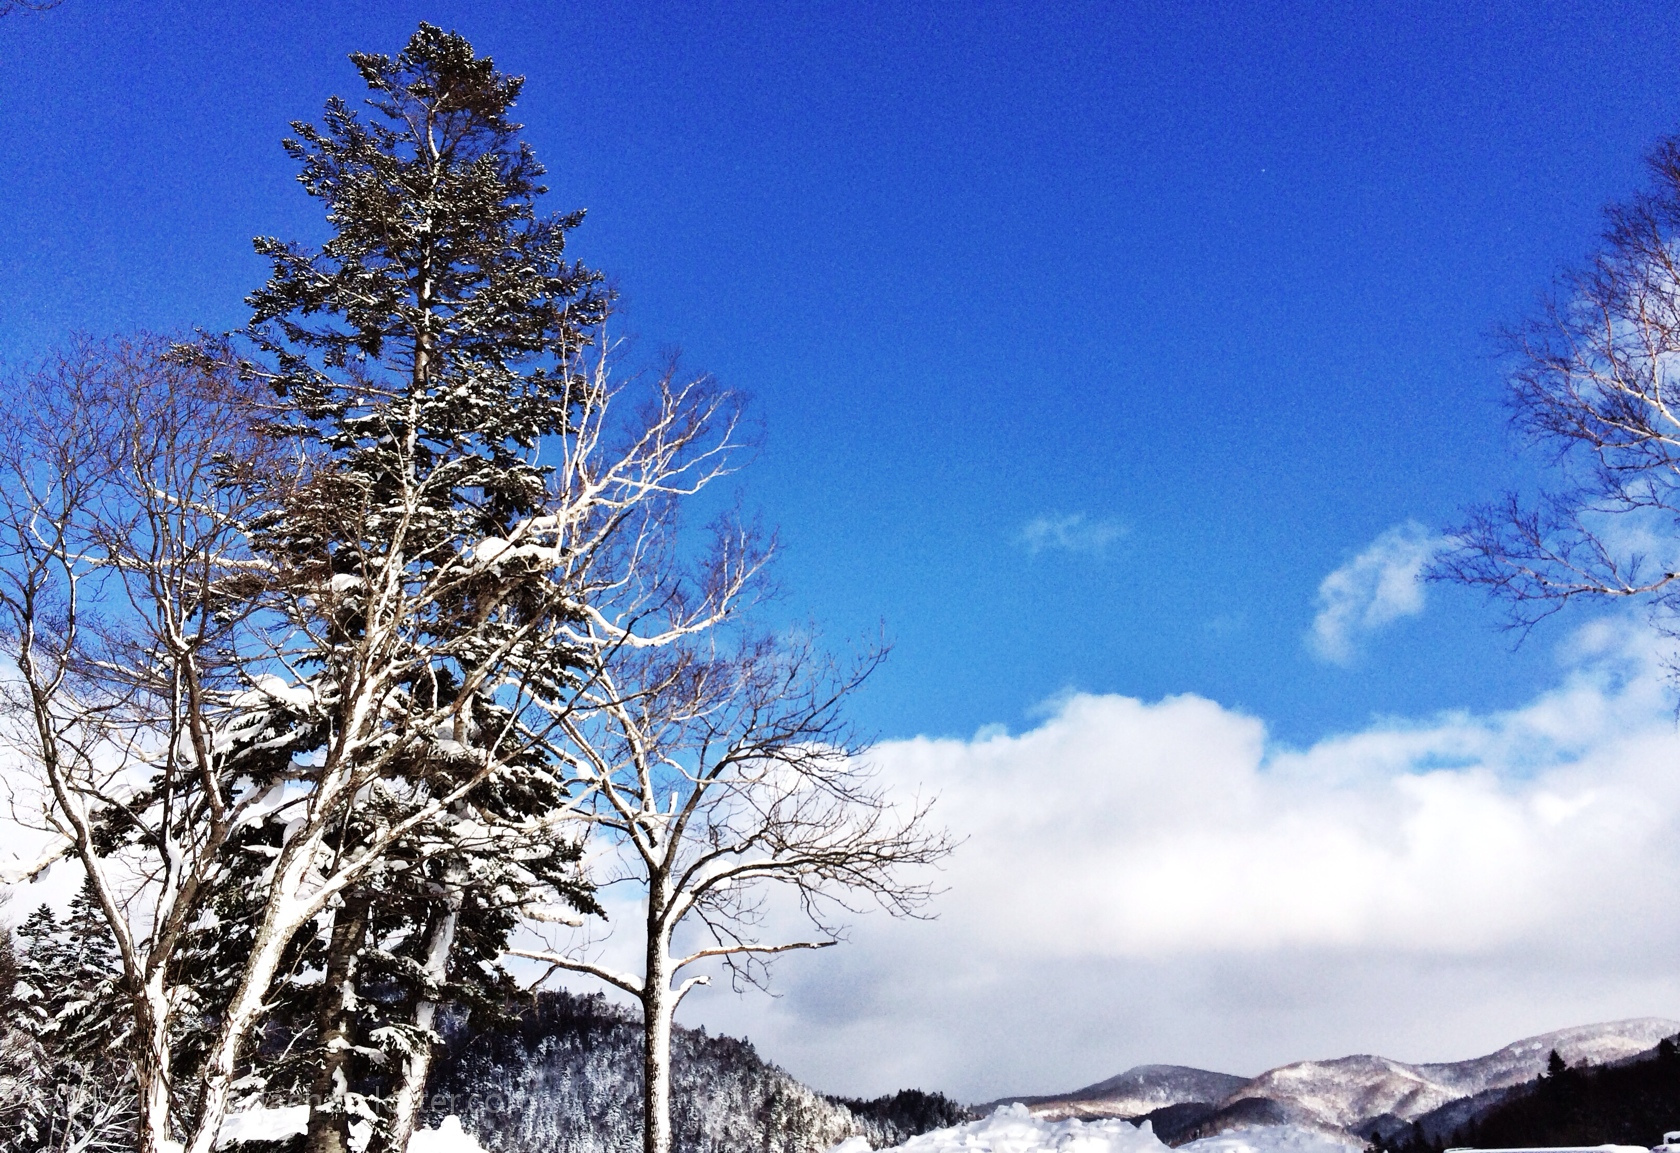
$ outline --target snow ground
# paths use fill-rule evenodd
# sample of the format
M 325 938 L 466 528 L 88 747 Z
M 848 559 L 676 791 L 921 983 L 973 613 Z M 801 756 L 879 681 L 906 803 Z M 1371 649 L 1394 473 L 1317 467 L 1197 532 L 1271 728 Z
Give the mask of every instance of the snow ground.
M 1241 1129 L 1191 1142 L 1180 1147 L 1178 1153 L 1317 1153 L 1358 1153 L 1366 1144 L 1356 1138 L 1340 1136 L 1320 1130 L 1294 1125 L 1276 1125 Z
M 419 1129 L 414 1132 L 408 1144 L 407 1153 L 486 1153 L 477 1139 L 463 1130 L 459 1117 L 450 1115 L 443 1118 L 436 1130 Z
M 222 1123 L 217 1144 L 219 1149 L 252 1141 L 279 1141 L 304 1133 L 308 1127 L 309 1105 L 274 1108 L 253 1108 L 228 1113 Z
M 219 1132 L 218 1148 L 224 1149 L 250 1141 L 269 1141 L 282 1140 L 305 1133 L 308 1124 L 309 1106 L 303 1106 L 249 1109 L 228 1113 Z M 421 1128 L 414 1132 L 409 1142 L 408 1153 L 486 1153 L 476 1138 L 464 1131 L 458 1116 L 451 1115 L 444 1118 L 435 1130 Z M 353 1132 L 352 1145 L 357 1144 Z M 366 1135 L 360 1143 L 365 1147 Z
M 1115 1120 L 1083 1122 L 1078 1120 L 1049 1121 L 1033 1117 L 1021 1103 L 999 1107 L 989 1118 L 923 1134 L 895 1148 L 911 1153 L 1168 1153 L 1168 1148 L 1155 1137 L 1150 1126 L 1135 1127 L 1128 1121 Z M 828 1153 L 866 1153 L 869 1145 L 860 1138 L 853 1138 L 832 1149 Z
M 978 1121 L 925 1133 L 893 1148 L 908 1153 L 1169 1153 L 1169 1148 L 1158 1140 L 1149 1125 L 1135 1126 L 1124 1120 L 1081 1121 L 1076 1119 L 1054 1121 L 1033 1117 L 1023 1105 L 1000 1106 L 991 1116 Z M 1304 1127 L 1284 1125 L 1239 1130 L 1186 1144 L 1177 1153 L 1352 1153 L 1363 1148 L 1363 1142 Z M 868 1142 L 857 1136 L 830 1149 L 827 1153 L 869 1153 Z

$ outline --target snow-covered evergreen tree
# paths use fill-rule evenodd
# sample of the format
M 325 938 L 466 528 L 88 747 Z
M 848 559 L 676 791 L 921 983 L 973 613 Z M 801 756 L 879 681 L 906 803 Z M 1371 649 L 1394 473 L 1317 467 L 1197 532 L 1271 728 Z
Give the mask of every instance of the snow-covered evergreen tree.
M 491 1153 L 617 1153 L 642 1146 L 642 1029 L 636 1014 L 596 996 L 585 997 L 557 991 L 542 993 L 509 1023 L 488 1029 L 453 1029 L 433 1092 L 432 1122 L 455 1112 Z M 864 1134 L 879 1146 L 889 1144 L 887 1131 L 815 1092 L 761 1058 L 747 1041 L 680 1028 L 673 1031 L 673 1149 L 678 1153 L 818 1153 L 851 1135 Z
M 670 371 L 640 379 L 624 397 L 599 334 L 607 303 L 596 274 L 562 258 L 576 216 L 540 217 L 541 170 L 507 115 L 520 88 L 457 36 L 423 25 L 398 57 L 354 57 L 372 96 L 366 121 L 339 100 L 288 144 L 334 233 L 318 251 L 260 240 L 273 268 L 246 336 L 158 356 L 153 344 L 80 345 L 15 388 L 0 409 L 0 633 L 18 679 L 19 732 L 43 782 L 43 817 L 86 872 L 120 958 L 144 1153 L 213 1153 L 228 1106 L 286 1067 L 288 1045 L 387 1057 L 385 1140 L 400 1149 L 445 998 L 465 998 L 517 919 L 571 917 L 589 906 L 567 821 L 581 798 L 565 728 L 590 701 L 583 689 L 612 653 L 654 650 L 726 619 L 763 558 L 752 534 L 723 521 L 712 549 L 685 569 L 674 551 L 673 508 L 725 471 L 737 411 L 730 395 Z M 344 1140 L 354 1072 L 336 1077 L 311 1138 Z M 312 979 L 361 1015 L 304 1009 Z M 354 980 L 319 981 L 361 957 L 375 986 L 364 1001 Z M 360 932 L 337 932 L 343 912 L 366 901 L 373 912 Z
M 46 904 L 36 909 L 17 930 L 22 946 L 16 959 L 16 985 L 10 996 L 1 1059 L 8 1088 L 0 1147 L 10 1153 L 45 1153 L 60 1150 L 113 1150 L 132 1146 L 136 1103 L 128 1069 L 129 1028 L 123 1011 L 122 970 L 108 927 L 91 892 L 84 885 L 61 923 Z
M 347 904 L 380 910 L 330 934 L 319 1054 L 310 1149 L 343 1153 L 352 1113 L 388 1122 L 391 1146 L 402 1149 L 426 1075 L 433 1021 L 469 918 L 484 939 L 466 952 L 469 972 L 498 954 L 522 907 L 539 889 L 589 908 L 569 850 L 546 823 L 568 806 L 569 791 L 521 708 L 531 696 L 564 697 L 575 678 L 560 628 L 576 613 L 577 588 L 551 578 L 566 526 L 552 522 L 551 468 L 539 459 L 545 439 L 574 439 L 589 380 L 578 366 L 606 309 L 597 274 L 564 259 L 565 236 L 582 217 L 542 218 L 534 210 L 543 171 L 507 116 L 522 81 L 499 74 L 460 37 L 424 24 L 399 56 L 353 55 L 371 94 L 369 123 L 335 98 L 321 127 L 299 123 L 286 149 L 301 163 L 304 188 L 324 202 L 335 235 L 319 252 L 261 239 L 273 275 L 251 299 L 259 360 L 244 363 L 285 398 L 287 431 L 303 445 L 307 472 L 257 527 L 258 548 L 282 570 L 301 644 L 291 652 L 331 733 L 318 753 L 325 768 L 360 786 L 334 792 L 345 817 L 321 839 L 338 855 L 380 857 L 340 897 Z M 352 1091 L 354 1055 L 380 1044 L 389 1108 L 372 1112 Z M 539 551 L 487 565 L 482 543 L 524 533 Z M 357 989 L 384 985 L 399 1009 Z
M 436 1014 L 446 995 L 466 996 L 522 918 L 593 910 L 570 837 L 560 826 L 584 792 L 567 754 L 556 749 L 607 649 L 661 645 L 727 613 L 757 558 L 729 531 L 700 595 L 674 596 L 666 557 L 650 546 L 672 503 L 717 475 L 732 423 L 733 403 L 709 389 L 661 377 L 632 419 L 609 422 L 605 350 L 596 341 L 608 305 L 597 274 L 563 257 L 566 237 L 583 216 L 539 216 L 542 170 L 508 115 L 522 81 L 500 74 L 461 37 L 423 24 L 399 56 L 352 56 L 371 94 L 366 120 L 335 98 L 320 127 L 300 123 L 288 145 L 307 191 L 322 200 L 335 235 L 317 251 L 261 239 L 273 273 L 252 299 L 254 355 L 239 361 L 241 374 L 269 382 L 282 403 L 272 426 L 299 446 L 302 468 L 255 523 L 255 549 L 273 565 L 275 598 L 294 630 L 282 657 L 320 719 L 296 730 L 311 737 L 310 829 L 281 846 L 257 947 L 277 957 L 304 904 L 324 910 L 370 902 L 379 913 L 327 932 L 325 1004 L 315 1027 L 323 1045 L 309 1145 L 312 1153 L 343 1153 L 354 1112 L 374 1123 L 380 1143 L 402 1149 L 425 1082 Z M 308 858 L 329 852 L 346 866 L 305 903 L 301 899 Z M 238 1073 L 236 1052 L 225 1045 L 206 1075 L 210 1097 Z M 233 1013 L 257 1014 L 254 979 L 233 998 Z M 384 1099 L 374 1107 L 355 1089 L 358 1075 Z

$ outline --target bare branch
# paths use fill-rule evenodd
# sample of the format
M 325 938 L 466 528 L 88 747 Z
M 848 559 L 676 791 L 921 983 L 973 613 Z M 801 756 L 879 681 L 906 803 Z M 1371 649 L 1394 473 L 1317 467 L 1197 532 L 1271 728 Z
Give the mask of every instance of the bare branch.
M 1627 203 L 1610 206 L 1601 245 L 1585 264 L 1564 274 L 1540 312 L 1505 334 L 1512 426 L 1551 460 L 1553 489 L 1530 500 L 1511 494 L 1498 503 L 1471 509 L 1428 575 L 1481 588 L 1506 606 L 1511 626 L 1522 634 L 1573 601 L 1623 600 L 1641 603 L 1671 632 L 1680 602 L 1680 542 L 1673 531 L 1680 518 L 1680 239 L 1680 136 L 1661 141 L 1648 159 L 1651 188 Z
M 553 969 L 560 969 L 594 976 L 638 997 L 644 992 L 642 982 L 630 974 L 621 973 L 558 953 L 545 951 L 509 950 L 507 955 L 546 963 Z
M 689 965 L 703 960 L 747 953 L 762 954 L 772 954 L 798 950 L 827 948 L 839 943 L 835 940 L 789 942 L 772 945 L 739 945 L 704 949 L 672 963 L 672 972 L 678 971 Z

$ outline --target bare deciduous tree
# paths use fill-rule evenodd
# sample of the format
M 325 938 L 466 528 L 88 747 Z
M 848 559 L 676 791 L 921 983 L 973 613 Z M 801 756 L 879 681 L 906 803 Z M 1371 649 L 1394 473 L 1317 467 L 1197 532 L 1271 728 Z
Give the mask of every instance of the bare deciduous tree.
M 838 669 L 808 642 L 756 637 L 724 652 L 717 638 L 598 669 L 593 708 L 564 718 L 577 773 L 592 786 L 587 812 L 596 832 L 617 850 L 602 886 L 630 885 L 642 896 L 644 916 L 636 931 L 644 957 L 639 972 L 614 971 L 571 950 L 519 950 L 517 955 L 602 980 L 636 998 L 642 1007 L 644 1038 L 644 1147 L 647 1153 L 668 1153 L 670 1146 L 670 1041 L 674 1013 L 688 992 L 711 979 L 705 963 L 719 963 L 737 983 L 762 984 L 771 955 L 836 944 L 840 915 L 867 901 L 900 915 L 916 913 L 931 893 L 918 868 L 938 862 L 950 849 L 949 838 L 930 824 L 928 804 L 917 800 L 900 810 L 878 784 L 842 714 L 842 707 L 879 659 L 874 655 L 852 670 Z M 815 934 L 806 940 L 765 937 L 766 915 L 778 891 L 794 901 Z
M 0 419 L 0 620 L 16 678 L 7 686 L 8 738 L 25 763 L 37 767 L 48 801 L 38 814 L 80 862 L 115 937 L 133 1024 L 141 1148 L 157 1149 L 171 1134 L 173 1078 L 170 1028 L 185 988 L 173 962 L 221 868 L 220 852 L 256 799 L 231 791 L 228 768 L 249 750 L 261 726 L 232 741 L 224 728 L 229 695 L 243 687 L 241 662 L 254 645 L 248 588 L 257 567 L 241 528 L 251 509 L 245 469 L 284 473 L 269 443 L 253 430 L 247 388 L 233 378 L 167 362 L 157 342 L 96 344 L 83 341 L 33 374 L 7 382 Z
M 44 818 L 87 872 L 117 939 L 136 1027 L 141 1149 L 156 1153 L 180 1135 L 195 1153 L 211 1150 L 281 965 L 298 933 L 330 930 L 321 917 L 396 846 L 431 836 L 448 815 L 478 819 L 474 790 L 546 775 L 557 807 L 529 815 L 533 830 L 562 818 L 588 786 L 553 748 L 575 710 L 597 706 L 580 692 L 620 654 L 655 652 L 726 621 L 762 557 L 723 531 L 706 589 L 679 596 L 664 577 L 663 531 L 673 505 L 722 474 L 735 420 L 732 398 L 669 373 L 649 382 L 631 419 L 608 420 L 617 392 L 602 356 L 575 391 L 570 427 L 537 505 L 499 536 L 451 543 L 419 571 L 397 542 L 348 573 L 252 549 L 251 523 L 277 510 L 299 524 L 298 505 L 351 522 L 382 509 L 325 501 L 345 480 L 330 461 L 256 431 L 257 416 L 273 416 L 236 376 L 169 360 L 156 345 L 83 345 L 42 372 L 10 382 L 0 436 L 1 610 L 14 663 L 12 746 L 46 784 Z M 199 976 L 180 969 L 182 943 L 230 875 L 229 842 L 261 821 L 284 831 L 255 882 L 243 952 L 190 1082 L 174 1066 L 171 1040 Z M 384 508 L 420 507 L 429 497 L 420 470 L 398 468 Z M 406 1137 L 422 1087 L 402 1084 L 395 1131 Z M 445 962 L 450 921 L 441 919 L 429 962 Z M 336 838 L 353 819 L 364 827 L 354 844 Z M 476 628 L 442 628 L 440 613 L 478 624 Z M 454 691 L 415 691 L 433 677 Z M 424 1057 L 403 1065 L 423 1081 Z M 417 1028 L 430 1025 L 424 997 Z
M 1566 274 L 1540 314 L 1506 335 L 1513 425 L 1527 440 L 1553 455 L 1555 485 L 1532 500 L 1509 494 L 1502 502 L 1474 509 L 1434 568 L 1432 576 L 1482 587 L 1506 603 L 1513 626 L 1526 630 L 1574 600 L 1611 598 L 1646 601 L 1659 625 L 1673 633 L 1680 602 L 1680 391 L 1680 136 L 1662 141 L 1648 158 L 1652 187 L 1627 203 L 1610 207 L 1603 242 L 1585 265 Z

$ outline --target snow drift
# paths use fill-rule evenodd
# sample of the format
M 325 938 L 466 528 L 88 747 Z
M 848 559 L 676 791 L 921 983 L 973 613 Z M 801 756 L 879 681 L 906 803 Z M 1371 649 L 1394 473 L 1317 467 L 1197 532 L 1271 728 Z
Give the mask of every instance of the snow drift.
M 1076 1120 L 1049 1120 L 1035 1117 L 1021 1104 L 1002 1106 L 982 1120 L 925 1133 L 893 1148 L 915 1153 L 1101 1153 L 1167 1153 L 1168 1147 L 1158 1140 L 1147 1123 L 1139 1126 L 1118 1119 L 1087 1122 Z M 869 1145 L 861 1138 L 854 1138 L 832 1148 L 829 1153 L 866 1153 Z
M 1122 1120 L 1049 1119 L 1035 1116 L 1019 1103 L 1000 1107 L 984 1119 L 919 1135 L 893 1148 L 908 1153 L 1168 1153 L 1169 1147 L 1157 1139 L 1148 1121 L 1138 1125 Z M 1348 1153 L 1363 1147 L 1363 1142 L 1299 1126 L 1275 1126 L 1235 1132 L 1195 1142 L 1180 1148 L 1198 1153 Z M 863 1138 L 853 1138 L 831 1148 L 828 1153 L 868 1153 L 869 1145 Z

